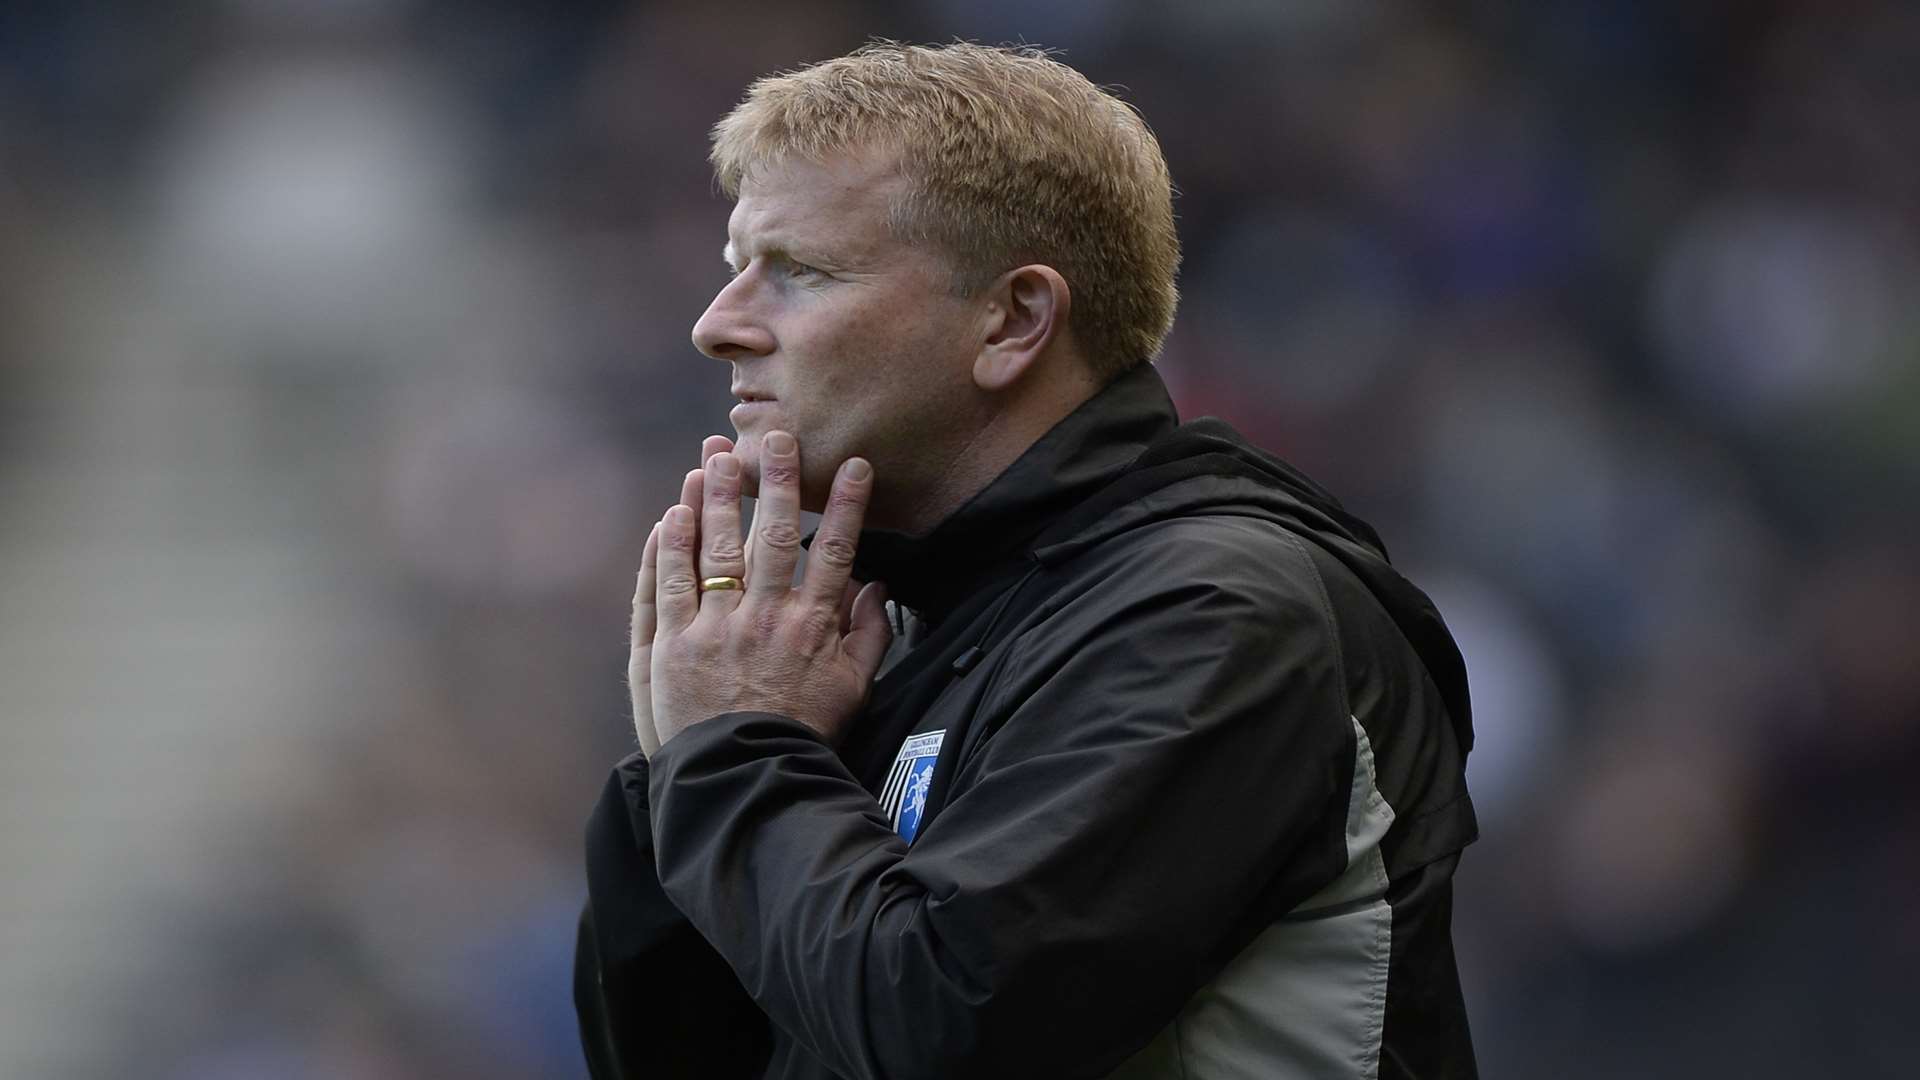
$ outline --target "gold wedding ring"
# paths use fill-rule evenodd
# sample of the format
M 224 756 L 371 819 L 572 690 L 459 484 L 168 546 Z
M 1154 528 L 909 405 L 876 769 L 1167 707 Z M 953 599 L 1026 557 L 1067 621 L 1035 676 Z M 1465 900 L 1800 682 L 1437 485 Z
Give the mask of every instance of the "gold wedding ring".
M 700 591 L 739 591 L 744 589 L 744 583 L 741 578 L 733 576 L 715 576 L 702 579 L 700 583 Z

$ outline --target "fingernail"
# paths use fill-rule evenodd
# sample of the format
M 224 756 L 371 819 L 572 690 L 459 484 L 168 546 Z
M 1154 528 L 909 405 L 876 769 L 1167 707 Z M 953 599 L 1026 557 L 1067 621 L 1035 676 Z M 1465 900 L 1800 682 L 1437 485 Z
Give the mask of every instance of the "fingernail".
M 693 512 L 688 506 L 676 504 L 667 513 L 667 523 L 677 528 L 682 528 L 691 526 L 693 522 Z
M 848 478 L 855 481 L 863 481 L 871 475 L 871 467 L 868 462 L 860 458 L 853 458 L 848 461 L 845 472 Z
M 720 477 L 726 479 L 733 479 L 739 475 L 740 468 L 737 459 L 727 453 L 715 454 L 707 466 Z
M 796 451 L 798 445 L 790 434 L 779 431 L 769 432 L 765 438 L 764 443 L 766 450 L 774 454 L 787 455 Z

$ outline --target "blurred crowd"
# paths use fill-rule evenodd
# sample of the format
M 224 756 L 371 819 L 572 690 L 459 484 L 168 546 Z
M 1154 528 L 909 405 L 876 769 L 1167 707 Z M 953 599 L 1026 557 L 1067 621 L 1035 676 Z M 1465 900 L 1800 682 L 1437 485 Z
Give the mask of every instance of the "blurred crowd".
M 609 767 L 634 745 L 623 683 L 628 610 L 641 541 L 730 404 L 725 369 L 690 346 L 688 329 L 721 282 L 726 205 L 707 174 L 705 132 L 754 76 L 843 52 L 869 37 L 1040 42 L 1141 107 L 1170 158 L 1185 249 L 1182 311 L 1160 364 L 1185 415 L 1220 414 L 1339 493 L 1437 600 L 1467 655 L 1480 737 L 1469 770 L 1484 834 L 1460 867 L 1455 930 L 1484 1072 L 1509 1077 L 1912 1075 L 1920 1011 L 1920 633 L 1920 7 L 1899 0 L 1451 3 L 1321 0 L 615 3 L 610 0 L 194 0 L 164 5 L 7 4 L 0 41 L 0 1076 L 30 1078 L 582 1077 L 568 989 L 584 820 Z

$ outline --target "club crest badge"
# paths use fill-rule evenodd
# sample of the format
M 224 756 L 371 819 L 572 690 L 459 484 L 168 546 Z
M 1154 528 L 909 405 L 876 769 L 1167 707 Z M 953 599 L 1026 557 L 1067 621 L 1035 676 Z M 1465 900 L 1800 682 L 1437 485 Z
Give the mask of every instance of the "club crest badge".
M 945 734 L 945 729 L 909 736 L 902 745 L 881 792 L 880 802 L 898 834 L 911 843 L 916 835 L 923 816 L 933 772 Z

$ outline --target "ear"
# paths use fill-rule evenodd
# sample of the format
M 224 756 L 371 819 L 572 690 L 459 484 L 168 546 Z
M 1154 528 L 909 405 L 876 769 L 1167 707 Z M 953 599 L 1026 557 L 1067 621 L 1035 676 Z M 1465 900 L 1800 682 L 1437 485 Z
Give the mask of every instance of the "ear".
M 983 390 L 993 392 L 1008 389 L 1028 373 L 1058 335 L 1066 331 L 1071 299 L 1068 283 L 1056 270 L 1043 264 L 1029 264 L 1004 273 L 988 290 L 988 325 L 973 367 L 973 381 Z

